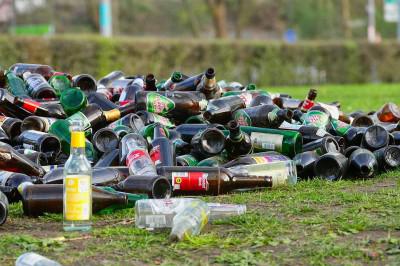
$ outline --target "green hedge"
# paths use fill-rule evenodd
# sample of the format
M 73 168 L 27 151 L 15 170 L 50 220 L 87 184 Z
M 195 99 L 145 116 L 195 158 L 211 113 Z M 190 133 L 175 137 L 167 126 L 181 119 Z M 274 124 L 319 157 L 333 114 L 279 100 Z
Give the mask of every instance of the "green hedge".
M 98 78 L 112 70 L 121 69 L 127 74 L 144 74 L 151 72 L 160 77 L 168 77 L 173 70 L 180 70 L 188 74 L 195 74 L 210 66 L 215 66 L 219 79 L 236 80 L 244 83 L 252 81 L 262 86 L 322 83 L 362 83 L 374 81 L 389 82 L 400 82 L 398 71 L 400 67 L 400 45 L 394 42 L 385 42 L 379 45 L 372 45 L 362 42 L 310 42 L 291 45 L 275 42 L 247 41 L 222 41 L 173 39 L 121 38 L 106 39 L 95 36 L 59 36 L 48 38 L 0 36 L 0 62 L 2 67 L 7 67 L 16 62 L 27 62 L 48 64 L 61 71 L 67 71 L 73 74 L 87 72 Z

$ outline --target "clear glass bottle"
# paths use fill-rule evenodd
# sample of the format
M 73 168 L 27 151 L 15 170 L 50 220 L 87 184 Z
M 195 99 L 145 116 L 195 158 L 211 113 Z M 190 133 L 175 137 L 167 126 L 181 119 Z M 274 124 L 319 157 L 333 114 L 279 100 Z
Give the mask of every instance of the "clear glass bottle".
M 91 229 L 92 203 L 92 171 L 91 166 L 85 155 L 85 137 L 83 125 L 83 122 L 79 120 L 73 120 L 70 127 L 71 133 L 71 149 L 70 156 L 64 167 L 64 194 L 63 201 L 64 205 L 63 209 L 64 217 L 64 231 L 87 231 Z

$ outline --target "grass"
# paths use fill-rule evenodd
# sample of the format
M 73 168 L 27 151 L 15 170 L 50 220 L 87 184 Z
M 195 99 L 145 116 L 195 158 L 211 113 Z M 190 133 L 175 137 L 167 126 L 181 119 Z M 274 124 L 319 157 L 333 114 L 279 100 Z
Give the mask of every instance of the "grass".
M 210 264 L 227 265 L 399 265 L 400 259 L 400 181 L 399 177 L 400 171 L 383 174 L 369 180 L 329 182 L 322 180 L 303 181 L 292 187 L 280 187 L 263 191 L 250 192 L 212 197 L 205 197 L 204 200 L 229 203 L 248 204 L 248 214 L 217 222 L 207 226 L 200 236 L 178 243 L 167 242 L 168 232 L 150 232 L 134 227 L 134 213 L 132 209 L 121 210 L 111 215 L 94 215 L 94 229 L 88 234 L 68 233 L 62 232 L 61 215 L 47 215 L 37 219 L 27 218 L 22 215 L 21 204 L 12 204 L 9 219 L 6 224 L 0 227 L 0 265 L 14 265 L 15 259 L 21 254 L 28 251 L 34 251 L 56 260 L 65 265 L 206 265 Z M 396 93 L 396 85 L 328 86 L 320 87 L 318 99 L 323 101 L 340 100 L 345 111 L 350 104 L 351 110 L 360 109 L 368 110 L 377 108 L 386 101 L 395 101 L 400 93 Z M 297 88 L 273 88 L 273 91 L 287 92 L 296 97 L 304 98 L 309 88 L 295 87 Z M 362 100 L 357 99 L 359 94 L 363 96 Z

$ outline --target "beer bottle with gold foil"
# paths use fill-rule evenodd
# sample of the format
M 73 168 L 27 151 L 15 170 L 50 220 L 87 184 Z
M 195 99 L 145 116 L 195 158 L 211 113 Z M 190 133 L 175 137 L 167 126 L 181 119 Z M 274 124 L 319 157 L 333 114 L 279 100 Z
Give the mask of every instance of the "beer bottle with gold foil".
M 201 82 L 197 85 L 197 90 L 205 94 L 207 100 L 215 98 L 219 98 L 221 95 L 221 89 L 218 84 L 215 78 L 215 72 L 214 68 L 208 68 L 205 73 L 202 77 Z
M 70 156 L 64 167 L 64 195 L 63 199 L 64 227 L 64 231 L 87 231 L 91 229 L 92 203 L 92 172 L 90 164 L 85 155 L 85 136 L 83 128 L 83 124 L 81 120 L 73 120 L 71 123 L 71 149 Z

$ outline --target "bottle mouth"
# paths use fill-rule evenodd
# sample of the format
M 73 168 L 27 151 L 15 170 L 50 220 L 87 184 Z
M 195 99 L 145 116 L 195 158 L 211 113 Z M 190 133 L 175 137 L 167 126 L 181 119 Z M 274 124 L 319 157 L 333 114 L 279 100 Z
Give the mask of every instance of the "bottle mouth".
M 400 148 L 396 146 L 391 146 L 386 149 L 384 157 L 385 159 L 385 161 L 389 166 L 394 168 L 399 166 L 400 164 Z
M 98 131 L 96 133 L 93 137 L 93 142 L 95 146 L 99 151 L 104 153 L 105 152 L 110 151 L 114 149 L 117 149 L 119 145 L 119 138 L 118 136 L 113 130 L 105 128 Z
M 213 115 L 211 111 L 205 111 L 203 114 L 204 119 L 208 121 L 211 120 L 212 116 Z
M 315 164 L 314 169 L 315 174 L 317 177 L 321 177 L 331 181 L 336 180 L 342 178 L 343 174 L 343 170 L 341 166 L 337 160 L 333 157 L 328 157 L 324 156 L 319 159 Z
M 41 152 L 46 153 L 50 153 L 59 154 L 61 150 L 61 144 L 59 139 L 53 136 L 50 135 L 44 139 L 40 144 L 39 148 Z
M 365 176 L 369 176 L 370 175 L 372 171 L 370 170 L 373 170 L 366 165 L 362 165 L 360 168 L 360 171 L 361 175 Z
M 40 119 L 33 116 L 31 116 L 26 118 L 25 118 L 22 123 L 20 128 L 23 133 L 23 131 L 32 130 L 41 131 L 42 126 L 43 128 L 43 123 Z
M 215 77 L 215 69 L 211 67 L 207 69 L 205 73 L 205 76 L 209 79 L 211 79 Z
M 359 115 L 361 116 L 356 116 L 351 123 L 352 126 L 359 127 L 368 127 L 373 125 L 374 124 L 373 120 L 369 117 L 364 115 Z
M 78 87 L 86 93 L 91 92 L 95 92 L 97 88 L 94 78 L 89 75 L 85 74 L 80 76 L 75 80 L 73 80 L 74 82 L 73 81 L 75 87 Z
M 172 190 L 171 185 L 167 179 L 165 178 L 159 178 L 153 183 L 152 196 L 155 199 L 159 199 L 170 198 L 172 193 Z
M 339 152 L 340 147 L 339 146 L 337 142 L 334 138 L 330 137 L 325 137 L 323 145 L 324 149 L 326 153 L 335 152 Z
M 210 154 L 214 155 L 220 153 L 224 149 L 225 145 L 225 137 L 223 133 L 220 130 L 211 128 L 212 129 L 206 129 L 202 134 L 201 139 L 201 143 L 203 150 Z
M 386 129 L 381 126 L 377 125 L 373 125 L 368 128 L 367 129 L 364 135 L 364 142 L 370 147 L 374 149 L 378 149 L 387 145 L 389 138 L 389 134 Z

